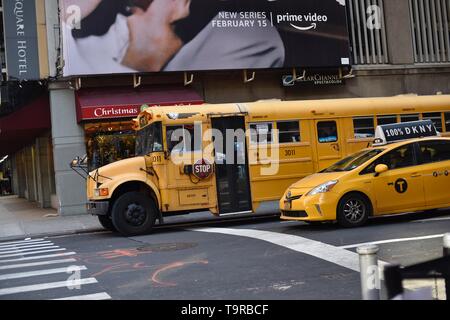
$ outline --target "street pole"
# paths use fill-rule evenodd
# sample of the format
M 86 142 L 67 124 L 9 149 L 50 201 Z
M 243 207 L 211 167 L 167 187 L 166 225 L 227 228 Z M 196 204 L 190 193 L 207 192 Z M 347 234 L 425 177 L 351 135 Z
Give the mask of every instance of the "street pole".
M 360 270 L 361 283 L 362 297 L 363 300 L 380 300 L 380 278 L 379 271 L 377 254 L 379 250 L 378 246 L 374 245 L 366 245 L 368 246 L 357 247 L 357 253 L 359 254 Z
M 446 256 L 450 256 L 450 233 L 448 233 L 444 235 L 443 240 L 443 255 Z

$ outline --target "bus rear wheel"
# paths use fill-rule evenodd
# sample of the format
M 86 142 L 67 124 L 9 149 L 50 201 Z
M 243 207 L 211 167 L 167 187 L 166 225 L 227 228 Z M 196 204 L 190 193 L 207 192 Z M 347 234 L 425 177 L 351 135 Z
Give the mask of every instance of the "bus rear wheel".
M 371 206 L 367 199 L 363 196 L 357 193 L 352 193 L 343 197 L 340 201 L 338 207 L 337 216 L 337 220 L 339 225 L 346 228 L 357 227 L 364 225 L 367 221 L 371 213 Z
M 157 216 L 157 209 L 153 200 L 149 196 L 139 192 L 129 192 L 120 196 L 115 202 L 112 209 L 112 221 L 114 226 L 118 232 L 125 236 L 133 236 L 146 234 L 150 232 L 155 223 Z

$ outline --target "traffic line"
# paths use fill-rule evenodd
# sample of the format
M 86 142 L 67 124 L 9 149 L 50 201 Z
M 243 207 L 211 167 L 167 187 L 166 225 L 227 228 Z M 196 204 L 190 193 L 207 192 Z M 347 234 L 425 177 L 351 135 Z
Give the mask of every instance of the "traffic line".
M 31 248 L 36 247 L 49 245 L 53 245 L 53 243 L 49 241 L 44 241 L 40 242 L 34 242 L 30 244 L 25 244 L 17 245 L 19 244 L 13 245 L 9 245 L 0 247 L 0 251 L 10 250 L 12 249 Z
M 29 292 L 45 290 L 59 288 L 67 287 L 67 288 L 71 287 L 75 287 L 90 284 L 94 284 L 99 282 L 94 278 L 88 278 L 84 279 L 81 279 L 69 281 L 64 281 L 49 283 L 31 285 L 1 289 L 0 290 L 0 295 L 9 295 L 13 294 Z
M 385 244 L 403 242 L 415 241 L 432 239 L 441 238 L 445 235 L 443 234 L 439 234 L 437 235 L 421 236 L 417 237 L 405 238 L 393 239 L 377 241 L 362 243 L 343 246 L 338 247 L 344 249 L 350 249 L 360 247 L 358 246 L 371 245 Z
M 25 272 L 17 273 L 10 274 L 0 275 L 0 281 L 15 279 L 27 278 L 32 277 L 45 275 L 49 275 L 63 273 L 70 273 L 74 270 L 80 271 L 87 270 L 86 266 L 71 266 L 69 267 L 59 268 L 42 270 Z
M 357 272 L 360 271 L 358 254 L 344 249 L 317 241 L 297 236 L 273 232 L 250 229 L 209 228 L 200 228 L 198 229 L 190 229 L 188 230 L 201 232 L 241 236 L 261 240 L 305 254 L 324 260 Z M 383 261 L 379 261 L 379 266 L 382 267 L 387 263 Z
M 66 259 L 54 260 L 39 262 L 28 263 L 20 264 L 16 264 L 4 266 L 0 266 L 0 270 L 7 270 L 12 269 L 23 268 L 39 266 L 50 265 L 55 264 L 70 263 L 75 262 L 78 260 L 71 258 L 70 259 Z
M 27 257 L 12 259 L 4 260 L 0 260 L 0 263 L 6 263 L 20 261 L 25 261 L 42 259 L 53 258 L 65 256 L 73 255 L 77 254 L 74 252 L 65 252 L 67 253 L 63 253 L 47 255 L 39 256 Z
M 59 246 L 49 245 L 49 246 L 37 248 L 31 248 L 16 250 L 7 251 L 1 252 L 0 250 L 0 258 L 4 255 L 6 254 L 10 254 L 17 253 L 33 251 L 40 250 L 54 249 L 59 248 Z
M 428 222 L 439 221 L 443 221 L 450 220 L 450 217 L 442 217 L 440 218 L 432 218 L 416 220 L 410 221 L 413 223 L 419 223 Z
M 0 248 L 7 245 L 24 244 L 29 244 L 34 242 L 45 241 L 45 239 L 31 239 L 27 240 L 16 241 L 8 242 L 4 242 L 0 243 Z
M 45 253 L 56 252 L 60 251 L 64 251 L 67 249 L 63 248 L 61 248 L 57 249 L 43 250 L 37 251 L 20 253 L 8 254 L 0 254 L 0 258 L 6 258 L 20 256 L 31 255 Z M 0 262 L 2 261 L 1 259 Z
M 63 298 L 54 299 L 52 300 L 57 300 L 61 301 L 66 300 L 79 300 L 83 301 L 90 300 L 109 300 L 113 298 L 105 292 L 101 292 L 103 293 L 92 294 L 76 296 Z

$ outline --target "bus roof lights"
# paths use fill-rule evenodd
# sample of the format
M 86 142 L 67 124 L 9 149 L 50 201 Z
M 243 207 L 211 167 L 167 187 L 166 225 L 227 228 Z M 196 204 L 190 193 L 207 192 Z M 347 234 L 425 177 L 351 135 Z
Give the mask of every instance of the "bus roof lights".
M 379 126 L 376 129 L 375 135 L 375 139 L 373 143 L 374 146 L 385 145 L 391 143 L 399 142 L 410 139 L 427 137 L 440 136 L 432 120 L 425 120 L 421 121 L 417 121 L 391 124 Z

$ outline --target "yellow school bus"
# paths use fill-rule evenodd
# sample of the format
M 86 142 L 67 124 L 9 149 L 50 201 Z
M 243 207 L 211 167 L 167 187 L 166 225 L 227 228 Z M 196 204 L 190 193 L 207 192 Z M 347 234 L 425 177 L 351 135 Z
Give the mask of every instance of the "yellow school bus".
M 116 230 L 125 235 L 147 234 L 158 220 L 162 224 L 165 216 L 189 213 L 208 210 L 217 216 L 239 213 L 254 212 L 263 201 L 279 201 L 287 188 L 300 179 L 325 168 L 345 157 L 369 146 L 373 140 L 376 127 L 384 124 L 430 119 L 443 136 L 450 135 L 450 95 L 422 96 L 408 95 L 395 97 L 300 101 L 264 101 L 251 103 L 147 108 L 134 120 L 137 133 L 137 157 L 116 162 L 89 173 L 87 181 L 88 212 L 97 216 L 104 227 L 111 230 Z

